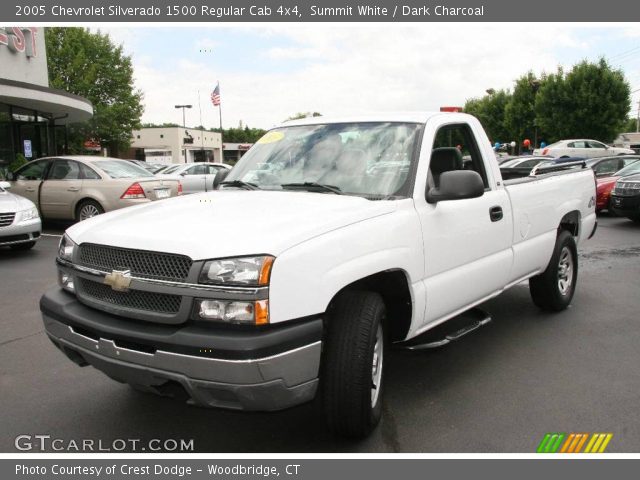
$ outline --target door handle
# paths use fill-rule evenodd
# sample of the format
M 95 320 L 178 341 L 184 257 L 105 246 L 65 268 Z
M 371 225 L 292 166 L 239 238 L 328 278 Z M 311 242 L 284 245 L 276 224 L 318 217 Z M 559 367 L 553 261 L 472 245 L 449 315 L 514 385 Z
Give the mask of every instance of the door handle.
M 501 207 L 499 206 L 494 206 L 489 209 L 490 217 L 490 218 L 492 222 L 496 222 L 502 219 L 503 217 L 503 211 Z
M 32 187 L 28 187 L 24 189 L 29 192 L 34 192 L 35 190 L 36 189 Z
M 66 190 L 72 192 L 77 192 L 81 189 L 77 187 L 70 187 Z

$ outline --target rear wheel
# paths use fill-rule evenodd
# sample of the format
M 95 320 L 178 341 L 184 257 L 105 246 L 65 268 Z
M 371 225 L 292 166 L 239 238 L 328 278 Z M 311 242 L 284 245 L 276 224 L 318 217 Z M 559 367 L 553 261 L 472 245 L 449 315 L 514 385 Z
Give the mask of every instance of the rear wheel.
M 384 378 L 385 330 L 385 306 L 381 296 L 372 292 L 355 291 L 342 293 L 336 301 L 331 317 L 326 340 L 323 365 L 323 399 L 325 415 L 329 429 L 337 435 L 355 438 L 362 438 L 369 434 L 379 423 L 382 413 L 382 402 Z
M 104 209 L 102 207 L 98 202 L 91 200 L 84 200 L 77 205 L 76 212 L 76 221 L 82 221 L 100 214 L 104 213 Z
M 571 302 L 576 287 L 578 270 L 577 248 L 573 237 L 570 232 L 564 230 L 559 233 L 550 262 L 545 271 L 529 280 L 530 292 L 533 301 L 540 309 L 557 312 L 567 308 Z

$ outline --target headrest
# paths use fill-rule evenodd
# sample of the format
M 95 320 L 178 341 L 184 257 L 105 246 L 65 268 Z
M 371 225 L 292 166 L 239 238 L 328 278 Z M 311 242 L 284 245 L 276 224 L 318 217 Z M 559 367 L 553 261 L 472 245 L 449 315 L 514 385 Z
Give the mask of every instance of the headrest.
M 455 147 L 443 147 L 434 149 L 432 152 L 430 163 L 430 169 L 433 175 L 438 175 L 446 171 L 459 170 L 463 169 L 463 162 L 462 155 L 459 149 Z

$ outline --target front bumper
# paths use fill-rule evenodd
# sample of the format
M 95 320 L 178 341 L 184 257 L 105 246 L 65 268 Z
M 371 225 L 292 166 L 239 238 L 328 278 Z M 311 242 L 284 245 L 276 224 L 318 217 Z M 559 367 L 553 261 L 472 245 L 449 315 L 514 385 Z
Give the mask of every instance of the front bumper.
M 6 246 L 35 241 L 40 237 L 41 231 L 41 220 L 38 218 L 17 223 L 4 227 L 0 227 L 0 246 Z
M 640 195 L 628 196 L 621 196 L 612 194 L 610 203 L 612 210 L 616 215 L 623 216 L 640 216 Z
M 46 331 L 52 342 L 72 360 L 82 366 L 91 365 L 118 381 L 167 395 L 181 397 L 196 405 L 235 409 L 268 411 L 284 409 L 313 399 L 317 390 L 321 351 L 322 320 L 318 318 L 302 322 L 260 330 L 209 329 L 193 325 L 157 325 L 126 319 L 98 311 L 81 304 L 74 296 L 54 287 L 42 297 L 40 304 Z

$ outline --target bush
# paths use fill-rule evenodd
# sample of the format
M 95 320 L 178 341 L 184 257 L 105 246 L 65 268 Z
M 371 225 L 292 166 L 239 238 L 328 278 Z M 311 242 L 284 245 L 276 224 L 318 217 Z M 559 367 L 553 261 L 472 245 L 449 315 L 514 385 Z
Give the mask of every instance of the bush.
M 28 163 L 26 158 L 25 158 L 23 154 L 19 153 L 16 156 L 15 160 L 9 164 L 9 170 L 10 172 L 14 172 L 22 166 Z

